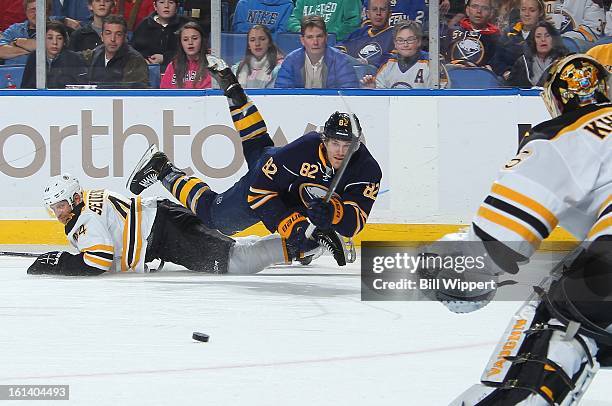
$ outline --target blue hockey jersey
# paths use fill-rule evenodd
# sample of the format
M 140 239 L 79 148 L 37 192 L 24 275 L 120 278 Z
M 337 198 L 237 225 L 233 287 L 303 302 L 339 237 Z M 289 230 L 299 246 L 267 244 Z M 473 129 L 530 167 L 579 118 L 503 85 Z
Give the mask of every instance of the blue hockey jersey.
M 262 166 L 256 179 L 251 185 L 248 196 L 248 203 L 269 230 L 274 233 L 282 220 L 297 212 L 305 216 L 307 207 L 313 198 L 324 197 L 334 176 L 335 172 L 328 162 L 323 144 L 318 132 L 311 132 L 283 147 L 274 150 Z M 334 225 L 334 230 L 345 237 L 352 237 L 362 230 L 378 194 L 382 173 L 380 167 L 365 145 L 361 144 L 358 150 L 353 154 L 336 190 L 337 197 L 342 203 L 342 216 L 338 223 Z
M 391 6 L 391 12 L 388 24 L 392 26 L 400 22 L 408 20 L 417 21 L 425 26 L 427 21 L 428 9 L 428 0 L 391 0 L 390 4 Z M 366 18 L 365 11 L 368 7 L 368 0 L 363 0 L 364 14 L 363 13 L 364 23 L 369 23 L 369 20 Z
M 389 54 L 394 50 L 393 27 L 387 27 L 377 32 L 373 31 L 372 27 L 368 24 L 354 31 L 343 41 L 335 46 L 350 56 L 358 59 L 367 60 L 368 64 L 379 67 L 389 58 Z
M 246 33 L 252 26 L 257 24 L 266 26 L 272 33 L 279 32 L 286 32 L 288 19 L 292 12 L 294 6 L 292 0 L 240 0 L 236 6 L 235 12 L 233 17 L 232 32 Z

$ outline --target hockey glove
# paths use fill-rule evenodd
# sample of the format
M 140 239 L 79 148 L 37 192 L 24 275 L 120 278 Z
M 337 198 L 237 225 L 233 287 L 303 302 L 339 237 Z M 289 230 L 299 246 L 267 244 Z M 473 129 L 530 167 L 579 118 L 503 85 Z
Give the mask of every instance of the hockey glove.
M 38 256 L 34 263 L 27 269 L 27 273 L 32 275 L 47 274 L 62 274 L 62 265 L 65 255 L 69 255 L 68 253 L 59 251 L 52 251 Z
M 307 209 L 307 216 L 311 223 L 322 230 L 328 230 L 335 224 L 339 223 L 343 216 L 343 205 L 339 198 L 335 197 L 328 202 L 325 202 L 324 199 L 318 198 L 312 200 Z
M 279 223 L 278 228 L 278 232 L 284 240 L 286 245 L 287 250 L 288 260 L 292 260 L 301 258 L 304 252 L 309 251 L 317 247 L 319 244 L 305 237 L 305 232 L 308 226 L 308 222 L 304 216 L 297 212 L 294 212 Z

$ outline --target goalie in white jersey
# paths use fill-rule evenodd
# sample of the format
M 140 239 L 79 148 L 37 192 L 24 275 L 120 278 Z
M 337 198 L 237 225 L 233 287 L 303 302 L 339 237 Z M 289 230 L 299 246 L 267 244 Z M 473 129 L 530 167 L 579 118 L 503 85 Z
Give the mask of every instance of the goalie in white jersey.
M 468 281 L 496 280 L 498 274 L 518 272 L 520 263 L 527 261 L 558 224 L 584 242 L 574 260 L 559 267 L 563 269 L 544 281 L 516 313 L 491 358 L 479 383 L 465 392 L 451 405 L 572 405 L 577 403 L 600 366 L 612 367 L 612 135 L 612 105 L 608 99 L 607 70 L 587 55 L 571 55 L 557 62 L 549 69 L 543 93 L 545 103 L 553 118 L 534 127 L 524 140 L 516 157 L 506 164 L 477 212 L 469 231 L 446 236 L 428 252 L 439 255 L 484 255 L 488 262 L 485 269 L 469 271 L 459 274 L 442 270 L 419 270 L 420 277 L 457 278 Z M 495 289 L 461 291 L 441 288 L 432 295 L 456 313 L 472 311 L 485 306 L 495 296 Z
M 181 265 L 193 271 L 216 273 L 255 273 L 267 266 L 285 261 L 283 244 L 280 237 L 273 235 L 263 238 L 249 238 L 233 239 L 217 231 L 208 228 L 189 210 L 166 199 L 137 197 L 129 199 L 117 193 L 105 189 L 83 191 L 77 179 L 68 173 L 50 178 L 43 197 L 46 206 L 65 227 L 65 232 L 71 245 L 78 250 L 79 254 L 57 251 L 46 253 L 38 257 L 28 270 L 28 274 L 98 275 L 107 272 L 148 272 L 147 263 L 156 259 Z

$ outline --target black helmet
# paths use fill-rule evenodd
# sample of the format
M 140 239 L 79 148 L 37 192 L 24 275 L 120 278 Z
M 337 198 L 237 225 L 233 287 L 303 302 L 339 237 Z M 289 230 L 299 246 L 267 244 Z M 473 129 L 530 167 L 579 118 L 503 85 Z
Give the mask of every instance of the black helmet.
M 350 141 L 354 138 L 360 135 L 362 130 L 357 116 L 353 114 L 354 120 L 357 126 L 358 133 L 356 135 L 353 131 L 349 114 L 336 111 L 329 117 L 324 126 L 323 139 L 337 139 L 346 141 Z
M 607 85 L 608 72 L 599 62 L 587 55 L 576 54 L 565 57 L 553 64 L 547 72 L 542 95 L 547 108 L 552 118 L 585 105 L 609 101 Z

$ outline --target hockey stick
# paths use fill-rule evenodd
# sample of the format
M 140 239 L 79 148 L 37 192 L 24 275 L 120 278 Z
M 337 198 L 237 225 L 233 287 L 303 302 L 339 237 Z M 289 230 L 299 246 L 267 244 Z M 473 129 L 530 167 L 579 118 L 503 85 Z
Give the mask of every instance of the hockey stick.
M 37 257 L 43 254 L 39 253 L 22 252 L 4 251 L 0 251 L 0 256 L 7 256 L 26 257 Z
M 357 136 L 352 139 L 347 152 L 341 163 L 339 168 L 331 182 L 327 192 L 323 199 L 325 203 L 329 202 L 337 187 L 343 175 L 354 152 L 356 152 L 360 146 L 362 134 L 355 120 L 352 112 L 341 91 L 337 91 L 348 113 L 351 124 L 351 132 L 354 134 L 357 130 Z M 316 227 L 316 226 L 309 222 L 309 225 L 305 233 L 306 237 L 310 239 Z

